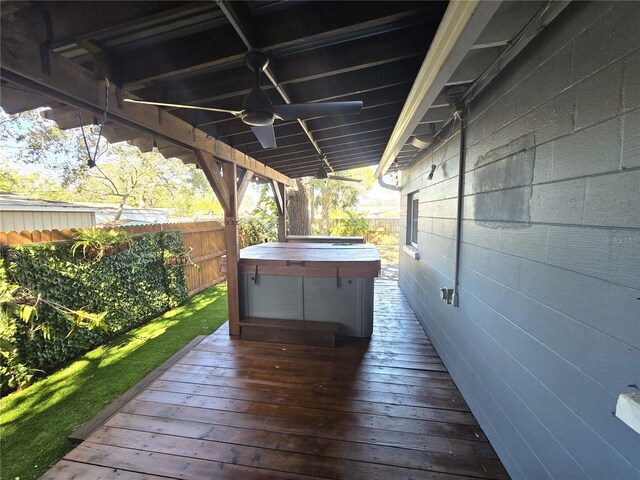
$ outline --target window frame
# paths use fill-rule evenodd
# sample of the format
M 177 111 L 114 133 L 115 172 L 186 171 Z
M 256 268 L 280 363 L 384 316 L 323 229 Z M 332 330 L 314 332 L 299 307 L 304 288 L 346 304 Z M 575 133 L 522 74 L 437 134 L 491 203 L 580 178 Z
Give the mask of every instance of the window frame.
M 417 248 L 418 244 L 419 197 L 419 192 L 416 191 L 409 194 L 407 198 L 407 217 L 406 240 L 406 244 Z

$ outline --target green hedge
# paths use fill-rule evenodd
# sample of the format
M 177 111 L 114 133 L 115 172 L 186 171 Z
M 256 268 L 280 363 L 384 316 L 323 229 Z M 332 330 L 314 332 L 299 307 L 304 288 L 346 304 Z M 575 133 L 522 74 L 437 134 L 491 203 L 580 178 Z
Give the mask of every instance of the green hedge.
M 71 336 L 69 322 L 47 305 L 42 305 L 38 310 L 38 321 L 46 321 L 52 329 L 52 340 L 46 340 L 40 332 L 30 333 L 24 322 L 18 322 L 18 331 L 15 340 L 21 362 L 30 368 L 48 372 L 102 343 L 109 338 L 131 329 L 182 303 L 187 297 L 185 270 L 181 265 L 170 266 L 166 264 L 166 257 L 184 252 L 181 232 L 169 231 L 132 236 L 131 248 L 98 261 L 83 257 L 80 248 L 75 255 L 71 254 L 72 242 L 20 245 L 8 248 L 6 255 L 10 283 L 19 284 L 51 300 L 73 309 L 80 309 L 95 313 L 107 311 L 108 332 L 77 329 Z
M 277 241 L 277 224 L 276 224 L 268 219 L 262 219 L 254 217 L 247 217 L 245 218 L 241 218 L 238 223 L 239 247 L 242 248 L 253 245 L 268 242 Z

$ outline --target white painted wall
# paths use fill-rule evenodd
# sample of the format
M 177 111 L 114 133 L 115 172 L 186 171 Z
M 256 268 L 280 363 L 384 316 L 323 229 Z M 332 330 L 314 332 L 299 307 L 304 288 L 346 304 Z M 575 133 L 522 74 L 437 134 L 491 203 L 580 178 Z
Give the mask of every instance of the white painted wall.
M 67 229 L 83 227 L 90 227 L 96 224 L 94 212 L 81 212 L 65 210 L 58 211 L 46 210 L 37 211 L 29 210 L 12 210 L 8 211 L 0 209 L 0 231 L 6 232 L 13 231 L 19 232 L 24 230 L 27 231 L 38 230 Z

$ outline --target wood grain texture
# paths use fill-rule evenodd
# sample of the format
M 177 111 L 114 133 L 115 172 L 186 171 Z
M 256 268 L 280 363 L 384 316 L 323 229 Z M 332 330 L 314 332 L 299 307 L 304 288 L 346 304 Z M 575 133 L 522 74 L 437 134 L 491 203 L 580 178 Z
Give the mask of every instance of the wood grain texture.
M 364 243 L 364 236 L 335 236 L 313 235 L 288 235 L 285 240 L 290 243 L 328 243 L 332 244 L 337 243 L 353 243 L 360 244 Z
M 6 22 L 2 27 L 0 44 L 2 60 L 2 68 L 20 84 L 29 84 L 34 91 L 70 105 L 98 113 L 104 108 L 103 101 L 104 81 L 95 77 L 93 73 L 59 54 L 54 52 L 49 52 L 51 71 L 49 75 L 43 72 L 39 61 L 40 55 L 40 45 Z M 288 177 L 251 157 L 210 136 L 170 113 L 165 113 L 161 123 L 157 119 L 157 107 L 149 105 L 132 105 L 124 103 L 110 107 L 109 115 L 112 121 L 145 134 L 153 133 L 156 137 L 186 149 L 206 152 L 218 158 L 254 172 L 262 177 L 273 179 L 288 185 L 292 185 L 292 180 Z M 119 97 L 116 85 L 112 83 L 108 86 L 110 98 L 115 99 Z
M 228 332 L 230 336 L 235 336 L 239 335 L 239 291 L 238 266 L 239 254 L 238 247 L 239 243 L 238 230 L 237 175 L 237 168 L 235 164 L 224 163 L 223 166 L 223 182 L 226 186 L 229 197 L 228 210 L 225 210 L 225 240 L 226 256 L 228 263 L 226 266 L 227 284 L 228 288 L 227 294 L 228 298 Z
M 271 242 L 243 248 L 241 252 L 241 259 L 248 261 L 268 260 L 281 261 L 291 260 L 313 262 L 347 262 L 352 261 L 371 262 L 380 261 L 380 256 L 375 246 L 371 244 L 347 244 L 339 245 L 319 243 L 308 243 L 304 244 L 280 242 Z
M 256 479 L 300 478 L 349 479 L 505 479 L 509 477 L 449 376 L 395 282 L 379 281 L 376 287 L 376 314 L 372 340 L 345 339 L 335 348 L 253 342 L 230 338 L 223 329 L 207 337 L 111 416 L 43 478 L 138 478 L 158 476 L 185 479 L 213 478 Z

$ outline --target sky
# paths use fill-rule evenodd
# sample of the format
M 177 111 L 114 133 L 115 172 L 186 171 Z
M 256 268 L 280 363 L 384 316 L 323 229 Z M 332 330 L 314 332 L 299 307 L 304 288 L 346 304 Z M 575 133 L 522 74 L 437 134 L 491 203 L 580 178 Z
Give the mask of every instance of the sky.
M 361 196 L 360 207 L 368 213 L 384 213 L 388 215 L 399 211 L 400 196 L 398 192 L 386 189 L 382 187 L 375 181 L 369 190 Z M 20 162 L 18 158 L 20 147 L 16 142 L 11 139 L 4 139 L 0 145 L 0 153 L 1 157 L 11 161 L 11 167 L 24 174 L 36 173 L 53 178 L 57 176 L 57 171 L 44 168 L 42 164 L 32 164 Z M 250 210 L 254 208 L 260 193 L 260 186 L 252 184 L 246 194 L 246 200 L 243 204 L 242 210 Z M 385 180 L 389 183 L 395 184 L 394 174 L 386 176 Z M 371 166 L 361 170 L 369 170 L 371 178 L 377 166 Z M 0 122 L 8 117 L 0 108 Z M 16 126 L 19 129 L 24 129 L 29 127 L 23 122 Z M 349 171 L 342 173 L 349 175 Z M 103 161 L 108 160 L 104 156 Z

